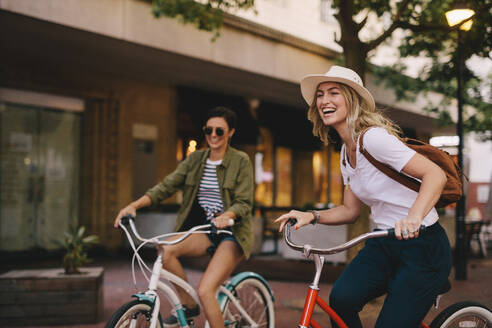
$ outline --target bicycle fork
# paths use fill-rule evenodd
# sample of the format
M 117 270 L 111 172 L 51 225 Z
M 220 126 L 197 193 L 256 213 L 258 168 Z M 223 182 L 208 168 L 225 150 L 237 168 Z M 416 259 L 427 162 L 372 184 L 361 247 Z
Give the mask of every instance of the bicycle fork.
M 337 315 L 335 311 L 329 307 L 329 306 L 322 298 L 318 296 L 319 288 L 319 281 L 323 266 L 324 262 L 324 257 L 317 254 L 313 254 L 313 258 L 315 263 L 316 273 L 313 281 L 309 288 L 306 298 L 300 322 L 297 328 L 306 328 L 310 326 L 314 328 L 322 328 L 312 317 L 315 305 L 317 304 L 327 313 L 328 313 L 332 320 L 336 323 L 339 328 L 348 328 L 341 318 Z M 306 259 L 309 255 L 309 249 L 305 249 Z
M 179 299 L 175 295 L 171 287 L 161 282 L 160 282 L 159 278 L 161 274 L 162 262 L 162 254 L 159 254 L 154 264 L 152 271 L 151 277 L 149 283 L 149 289 L 145 294 L 154 298 L 153 307 L 151 319 L 151 324 L 149 328 L 157 328 L 157 325 L 159 322 L 160 300 L 156 292 L 159 287 L 163 290 L 168 292 L 165 294 L 168 296 L 176 311 L 176 316 L 180 327 L 186 328 L 190 327 L 186 318 L 184 308 L 181 303 Z

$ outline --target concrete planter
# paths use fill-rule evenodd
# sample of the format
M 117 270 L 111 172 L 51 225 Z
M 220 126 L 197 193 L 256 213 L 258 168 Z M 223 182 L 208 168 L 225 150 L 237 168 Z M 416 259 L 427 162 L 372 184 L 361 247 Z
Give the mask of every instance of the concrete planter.
M 101 318 L 103 311 L 103 283 L 104 269 L 99 267 L 81 269 L 81 274 L 65 275 L 62 269 L 14 270 L 0 275 L 0 322 L 4 325 L 67 325 L 72 324 L 95 323 Z

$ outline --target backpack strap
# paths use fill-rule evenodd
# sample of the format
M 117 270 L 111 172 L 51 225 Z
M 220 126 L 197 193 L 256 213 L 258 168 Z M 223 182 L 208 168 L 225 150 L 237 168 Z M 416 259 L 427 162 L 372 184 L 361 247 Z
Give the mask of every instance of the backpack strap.
M 388 165 L 381 162 L 377 160 L 371 155 L 366 150 L 363 145 L 363 138 L 364 134 L 369 130 L 367 129 L 362 132 L 359 138 L 359 150 L 372 165 L 392 179 L 412 190 L 418 193 L 419 192 L 421 183 L 415 179 L 397 171 Z

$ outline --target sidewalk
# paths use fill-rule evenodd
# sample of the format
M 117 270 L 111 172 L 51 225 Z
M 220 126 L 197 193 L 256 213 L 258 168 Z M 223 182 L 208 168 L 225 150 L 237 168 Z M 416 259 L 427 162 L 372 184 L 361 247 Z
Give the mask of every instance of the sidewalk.
M 439 312 L 449 305 L 459 301 L 470 300 L 477 301 L 492 309 L 492 258 L 483 259 L 469 259 L 468 266 L 468 279 L 464 281 L 454 281 L 454 271 L 450 277 L 452 288 L 441 300 L 440 308 L 436 311 L 433 307 L 427 316 L 426 323 L 430 322 Z M 88 325 L 66 326 L 74 328 L 102 328 L 113 312 L 121 305 L 130 300 L 130 295 L 138 290 L 133 287 L 131 272 L 131 259 L 129 255 L 128 259 L 99 258 L 91 265 L 96 266 L 103 266 L 105 270 L 104 283 L 104 313 L 98 324 Z M 300 317 L 307 288 L 312 278 L 310 274 L 305 276 L 305 282 L 301 282 L 289 280 L 277 280 L 267 279 L 274 292 L 275 298 L 275 305 L 276 327 L 296 327 Z M 373 327 L 384 298 L 380 298 L 367 305 L 361 313 L 361 317 L 364 327 Z M 188 277 L 193 286 L 197 285 L 201 276 L 201 270 L 187 269 Z M 323 282 L 320 286 L 320 295 L 327 301 L 332 284 Z M 315 318 L 323 327 L 330 327 L 329 320 L 317 311 Z M 270 258 L 268 262 L 271 270 L 279 269 L 280 258 Z M 252 259 L 248 265 L 248 269 L 253 270 L 256 263 L 262 266 L 262 270 L 265 270 L 265 261 L 256 261 Z M 203 327 L 205 318 L 202 314 L 196 321 L 196 327 Z M 142 276 L 137 276 L 140 282 L 139 290 L 145 289 Z M 162 313 L 168 313 L 169 307 L 166 303 L 161 308 Z M 57 264 L 44 262 L 43 266 Z

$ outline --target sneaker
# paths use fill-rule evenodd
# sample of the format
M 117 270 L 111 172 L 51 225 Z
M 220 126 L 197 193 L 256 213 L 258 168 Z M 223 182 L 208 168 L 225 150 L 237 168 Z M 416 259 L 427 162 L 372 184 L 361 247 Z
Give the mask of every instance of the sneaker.
M 168 328 L 177 327 L 179 326 L 178 321 L 175 310 L 172 310 L 172 314 L 163 320 L 164 328 Z M 199 316 L 200 312 L 199 306 L 198 305 L 193 308 L 190 309 L 185 306 L 184 305 L 186 319 L 188 321 L 195 318 Z

